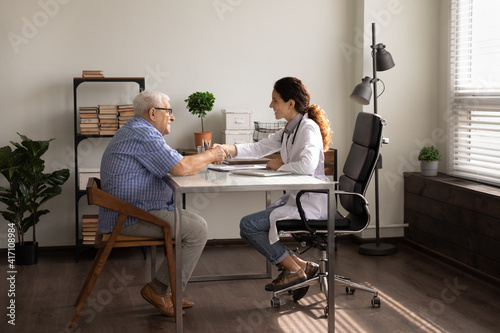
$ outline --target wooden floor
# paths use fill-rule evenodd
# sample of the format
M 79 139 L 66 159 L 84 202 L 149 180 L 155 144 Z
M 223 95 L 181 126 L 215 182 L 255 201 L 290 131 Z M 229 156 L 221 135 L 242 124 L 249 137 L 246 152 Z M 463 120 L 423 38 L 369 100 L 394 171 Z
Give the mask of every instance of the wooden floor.
M 346 295 L 342 287 L 336 287 L 336 332 L 360 333 L 365 332 L 465 332 L 469 333 L 500 332 L 500 287 L 435 259 L 405 244 L 400 244 L 397 254 L 384 257 L 363 256 L 357 253 L 357 244 L 341 242 L 335 256 L 337 273 L 352 277 L 356 281 L 379 289 L 382 304 L 380 308 L 372 308 L 370 302 L 372 296 L 359 290 L 353 295 Z M 186 310 L 184 318 L 185 332 L 239 332 L 243 333 L 280 332 L 327 332 L 327 319 L 323 316 L 324 298 L 317 286 L 312 287 L 304 299 L 295 304 L 288 295 L 283 296 L 281 308 L 270 308 L 270 293 L 263 290 L 268 280 L 243 280 L 245 281 L 201 282 L 188 284 L 185 297 L 195 302 L 195 307 Z M 95 254 L 88 250 L 76 264 L 73 251 L 57 252 L 42 251 L 37 266 L 18 266 L 16 285 L 16 326 L 7 325 L 4 313 L 0 322 L 0 332 L 73 332 L 65 328 L 74 310 L 73 304 Z M 144 261 L 139 249 L 116 249 L 112 254 L 82 314 L 75 332 L 175 332 L 174 319 L 163 316 L 141 298 L 139 291 L 149 278 L 149 259 Z M 245 246 L 208 246 L 196 270 L 196 274 L 212 271 L 222 273 L 244 273 L 246 266 L 254 270 L 264 270 L 264 260 L 257 252 Z M 0 281 L 2 308 L 6 311 L 7 280 L 3 277 Z M 302 256 L 308 258 L 320 257 L 315 249 Z

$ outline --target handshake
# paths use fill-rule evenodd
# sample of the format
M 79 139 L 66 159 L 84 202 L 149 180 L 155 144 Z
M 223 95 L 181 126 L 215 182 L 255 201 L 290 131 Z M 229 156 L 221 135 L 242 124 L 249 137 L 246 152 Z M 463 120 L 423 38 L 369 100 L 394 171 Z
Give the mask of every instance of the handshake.
M 233 145 L 227 145 L 213 144 L 212 148 L 208 150 L 213 155 L 213 159 L 212 164 L 221 164 L 224 160 L 229 159 L 231 159 L 233 155 L 236 155 L 236 147 Z

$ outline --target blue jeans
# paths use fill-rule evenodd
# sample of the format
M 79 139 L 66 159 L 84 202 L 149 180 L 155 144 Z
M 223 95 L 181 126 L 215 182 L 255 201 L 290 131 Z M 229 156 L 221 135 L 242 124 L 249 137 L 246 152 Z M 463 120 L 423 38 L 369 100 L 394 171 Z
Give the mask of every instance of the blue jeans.
M 276 266 L 289 255 L 293 253 L 279 241 L 273 244 L 270 244 L 269 237 L 269 233 L 270 225 L 269 216 L 271 212 L 275 207 L 248 215 L 242 218 L 240 222 L 240 235 L 243 240 L 254 247 L 272 263 Z

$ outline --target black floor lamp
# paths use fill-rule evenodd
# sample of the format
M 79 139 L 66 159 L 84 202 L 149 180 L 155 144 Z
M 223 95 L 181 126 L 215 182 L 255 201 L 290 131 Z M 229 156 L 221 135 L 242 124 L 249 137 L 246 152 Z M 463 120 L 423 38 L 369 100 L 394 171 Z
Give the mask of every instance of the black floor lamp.
M 381 44 L 376 44 L 375 37 L 375 23 L 372 23 L 372 42 L 373 78 L 367 77 L 363 78 L 361 83 L 355 87 L 350 97 L 357 102 L 364 105 L 369 105 L 372 93 L 371 84 L 373 84 L 374 106 L 374 113 L 377 114 L 377 99 L 380 95 L 377 95 L 377 71 L 384 71 L 390 69 L 395 66 L 394 62 L 390 53 L 385 50 L 385 45 Z M 378 171 L 382 166 L 382 157 L 380 154 L 375 171 L 375 195 L 376 217 L 376 236 L 375 243 L 368 243 L 360 245 L 358 252 L 367 255 L 389 255 L 397 252 L 397 248 L 394 244 L 382 243 L 380 241 L 379 226 L 379 182 Z M 388 139 L 384 138 L 383 142 L 388 144 Z

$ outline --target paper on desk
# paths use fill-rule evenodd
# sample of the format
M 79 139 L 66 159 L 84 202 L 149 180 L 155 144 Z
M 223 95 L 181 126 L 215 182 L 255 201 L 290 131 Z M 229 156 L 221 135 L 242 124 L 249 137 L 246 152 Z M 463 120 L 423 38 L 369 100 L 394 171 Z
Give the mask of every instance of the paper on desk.
M 222 164 L 218 165 L 210 164 L 208 167 L 209 170 L 217 171 L 222 172 L 228 172 L 238 170 L 253 170 L 266 169 L 266 165 L 260 164 L 261 165 L 256 164 L 248 165 L 226 165 Z

